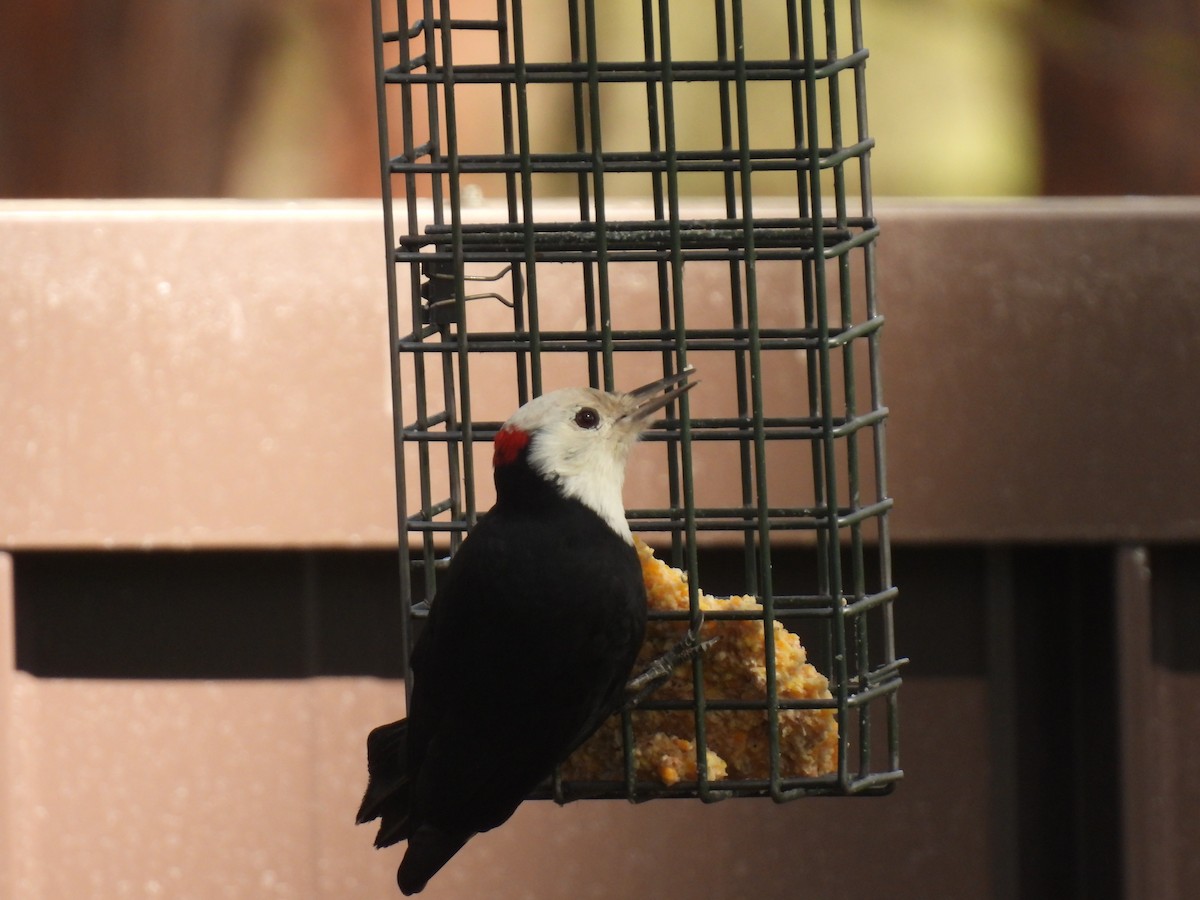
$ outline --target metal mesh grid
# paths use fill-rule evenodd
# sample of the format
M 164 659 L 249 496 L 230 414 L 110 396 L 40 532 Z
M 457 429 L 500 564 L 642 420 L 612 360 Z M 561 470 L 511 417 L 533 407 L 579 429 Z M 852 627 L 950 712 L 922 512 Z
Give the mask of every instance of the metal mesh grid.
M 767 636 L 776 620 L 802 635 L 812 661 L 830 680 L 830 701 L 787 701 L 776 696 L 773 640 L 765 640 L 767 695 L 759 704 L 771 722 L 770 778 L 710 781 L 704 764 L 705 726 L 714 710 L 748 705 L 703 697 L 702 658 L 694 664 L 698 778 L 668 788 L 634 779 L 626 726 L 626 779 L 574 785 L 557 778 L 545 797 L 773 796 L 884 792 L 899 778 L 895 658 L 884 436 L 873 248 L 877 227 L 871 204 L 862 29 L 858 2 L 782 0 L 773 3 L 567 0 L 534 4 L 497 0 L 493 19 L 456 19 L 450 1 L 375 2 L 376 55 L 393 367 L 401 553 L 407 650 L 444 560 L 491 499 L 490 442 L 504 417 L 534 394 L 571 384 L 627 388 L 693 364 L 705 384 L 665 411 L 667 420 L 638 455 L 663 474 L 656 496 L 628 498 L 631 526 L 688 574 L 692 615 L 704 580 L 700 538 L 739 551 L 745 592 L 758 595 Z M 835 708 L 839 723 L 838 770 L 824 777 L 790 777 L 780 769 L 777 727 L 780 709 Z M 548 101 L 567 125 L 556 139 L 537 127 Z M 777 565 L 781 548 L 798 547 L 805 565 Z M 685 125 L 699 102 L 708 111 L 702 134 Z M 478 185 L 499 199 L 477 205 Z M 406 461 L 419 473 L 417 484 L 406 484 Z M 615 27 L 626 46 L 610 50 Z M 481 111 L 495 121 L 479 129 Z M 769 136 L 756 122 L 772 119 Z

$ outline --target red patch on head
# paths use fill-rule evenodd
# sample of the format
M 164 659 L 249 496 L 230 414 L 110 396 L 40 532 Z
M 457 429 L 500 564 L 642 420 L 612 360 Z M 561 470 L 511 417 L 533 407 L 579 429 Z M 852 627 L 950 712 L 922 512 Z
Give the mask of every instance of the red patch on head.
M 497 433 L 494 442 L 494 449 L 493 464 L 496 468 L 510 464 L 515 461 L 530 442 L 530 436 L 527 432 L 512 426 L 506 426 Z

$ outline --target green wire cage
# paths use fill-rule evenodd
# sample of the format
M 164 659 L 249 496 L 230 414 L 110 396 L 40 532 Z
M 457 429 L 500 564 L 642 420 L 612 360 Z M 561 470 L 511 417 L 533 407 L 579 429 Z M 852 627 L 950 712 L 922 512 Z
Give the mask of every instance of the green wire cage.
M 555 799 L 768 796 L 780 801 L 810 794 L 884 793 L 900 778 L 897 694 L 900 664 L 893 637 L 887 491 L 874 255 L 878 227 L 872 210 L 862 22 L 858 0 L 628 0 L 497 0 L 493 3 L 375 0 L 376 62 L 391 338 L 405 653 L 410 647 L 445 560 L 491 500 L 490 441 L 511 410 L 542 391 L 575 384 L 624 389 L 695 365 L 704 384 L 673 405 L 637 457 L 654 472 L 653 487 L 626 499 L 631 528 L 687 576 L 687 610 L 651 613 L 653 619 L 698 621 L 702 588 L 754 595 L 758 607 L 707 611 L 707 623 L 748 622 L 761 631 L 762 689 L 757 697 L 714 696 L 706 679 L 707 654 L 688 664 L 689 696 L 652 696 L 616 728 L 620 774 L 574 780 L 562 772 L 538 794 Z M 670 783 L 644 775 L 634 757 L 640 716 L 684 715 L 694 769 Z M 789 771 L 783 734 L 798 713 L 817 713 L 836 722 L 832 762 L 818 773 Z M 708 751 L 731 713 L 762 721 L 761 764 L 743 772 L 716 772 Z M 810 663 L 829 680 L 826 693 L 797 699 L 779 685 L 780 629 L 803 640 Z

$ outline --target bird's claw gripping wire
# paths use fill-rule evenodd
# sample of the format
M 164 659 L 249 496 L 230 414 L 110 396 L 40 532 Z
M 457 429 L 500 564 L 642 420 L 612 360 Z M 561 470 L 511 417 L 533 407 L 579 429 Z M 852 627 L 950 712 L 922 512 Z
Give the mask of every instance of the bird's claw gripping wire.
M 633 709 L 662 686 L 676 668 L 706 650 L 718 641 L 718 636 L 701 641 L 699 635 L 704 619 L 703 612 L 700 612 L 698 618 L 690 627 L 684 637 L 671 648 L 651 662 L 647 668 L 627 682 L 626 690 L 630 696 L 625 705 L 627 709 Z

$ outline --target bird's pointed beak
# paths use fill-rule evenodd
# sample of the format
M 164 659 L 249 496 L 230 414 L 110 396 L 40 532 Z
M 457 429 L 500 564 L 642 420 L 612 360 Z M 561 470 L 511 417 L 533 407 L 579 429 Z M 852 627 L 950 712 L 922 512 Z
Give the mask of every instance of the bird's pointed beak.
M 630 391 L 628 395 L 637 404 L 625 417 L 637 423 L 645 423 L 649 416 L 697 385 L 699 381 L 688 381 L 695 371 L 692 366 L 688 366 L 680 372 L 658 380 Z

